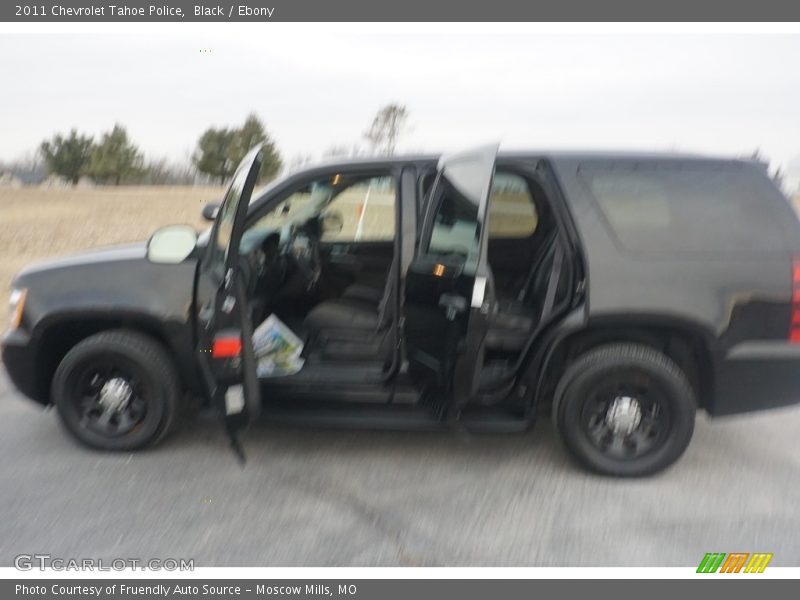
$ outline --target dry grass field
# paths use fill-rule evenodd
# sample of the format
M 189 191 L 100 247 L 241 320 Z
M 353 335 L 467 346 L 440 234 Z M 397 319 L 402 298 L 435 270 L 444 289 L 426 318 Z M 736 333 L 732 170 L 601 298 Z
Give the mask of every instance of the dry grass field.
M 175 223 L 188 223 L 200 230 L 209 224 L 202 219 L 200 212 L 206 202 L 220 199 L 224 190 L 217 187 L 124 187 L 115 187 L 47 189 L 33 188 L 0 188 L 0 293 L 4 295 L 0 308 L 0 323 L 5 324 L 7 305 L 4 298 L 14 274 L 27 264 L 48 257 L 62 255 L 86 248 L 147 239 L 154 230 L 163 225 Z

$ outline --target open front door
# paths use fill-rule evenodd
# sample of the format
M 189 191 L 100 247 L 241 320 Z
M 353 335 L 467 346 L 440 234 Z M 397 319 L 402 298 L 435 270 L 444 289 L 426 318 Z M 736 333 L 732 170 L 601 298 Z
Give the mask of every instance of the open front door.
M 224 416 L 227 430 L 236 451 L 242 456 L 241 451 L 236 441 L 236 433 L 260 415 L 261 404 L 252 339 L 252 327 L 240 262 L 239 248 L 247 214 L 248 205 L 263 161 L 260 146 L 248 152 L 236 171 L 220 207 L 209 238 L 208 248 L 200 266 L 196 297 L 198 342 L 197 351 L 206 386 L 213 401 L 217 403 Z
M 407 276 L 405 292 L 404 331 L 408 358 L 412 372 L 422 383 L 443 396 L 452 410 L 450 416 L 454 418 L 478 387 L 483 357 L 483 344 L 487 329 L 493 290 L 487 259 L 487 209 L 495 167 L 497 144 L 440 159 L 437 178 L 432 190 L 418 251 Z

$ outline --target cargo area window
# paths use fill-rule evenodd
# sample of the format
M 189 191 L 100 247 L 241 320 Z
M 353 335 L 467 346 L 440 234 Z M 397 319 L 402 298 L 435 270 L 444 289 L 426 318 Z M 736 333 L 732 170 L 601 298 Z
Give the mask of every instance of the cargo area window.
M 594 165 L 578 170 L 619 244 L 626 249 L 640 254 L 679 255 L 775 255 L 785 252 L 777 216 L 773 213 L 772 204 L 777 191 L 764 174 L 762 178 L 758 171 L 739 165 L 617 165 L 601 168 Z

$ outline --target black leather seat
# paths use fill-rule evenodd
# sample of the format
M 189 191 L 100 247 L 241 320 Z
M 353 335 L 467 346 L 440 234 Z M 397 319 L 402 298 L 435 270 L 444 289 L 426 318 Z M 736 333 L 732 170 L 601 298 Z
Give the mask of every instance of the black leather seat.
M 514 314 L 509 310 L 500 309 L 492 318 L 485 340 L 487 349 L 499 351 L 521 351 L 526 344 L 536 322 L 531 314 Z
M 304 329 L 313 334 L 324 331 L 343 330 L 354 330 L 374 332 L 378 329 L 379 321 L 378 304 L 343 297 L 336 300 L 324 301 L 311 310 L 304 322 Z
M 394 281 L 397 275 L 397 260 L 392 261 L 385 289 L 380 291 L 365 286 L 351 285 L 340 298 L 323 302 L 314 307 L 305 318 L 303 328 L 309 335 L 309 343 L 323 353 L 324 358 L 339 359 L 348 359 L 389 358 L 393 336 L 389 335 L 394 317 L 394 304 L 393 299 Z
M 546 238 L 543 251 L 533 264 L 525 281 L 513 300 L 499 300 L 491 319 L 485 342 L 487 349 L 504 352 L 517 352 L 523 350 L 540 319 L 554 262 L 557 245 L 555 232 Z
M 325 356 L 332 358 L 363 358 L 373 356 L 377 353 L 384 356 L 391 348 L 390 341 L 392 337 L 387 335 L 394 316 L 392 297 L 397 264 L 393 261 L 385 289 L 380 292 L 371 287 L 356 285 L 350 286 L 339 299 L 322 302 L 309 313 L 304 322 L 304 327 L 318 347 L 323 347 Z M 532 265 L 528 275 L 514 299 L 498 300 L 486 337 L 486 349 L 503 352 L 518 352 L 523 350 L 540 318 L 553 266 L 557 244 L 555 232 L 544 243 L 543 251 Z
M 371 304 L 377 307 L 380 303 L 384 294 L 384 290 L 369 286 L 360 284 L 353 284 L 346 288 L 342 295 L 341 299 L 352 300 L 359 302 Z

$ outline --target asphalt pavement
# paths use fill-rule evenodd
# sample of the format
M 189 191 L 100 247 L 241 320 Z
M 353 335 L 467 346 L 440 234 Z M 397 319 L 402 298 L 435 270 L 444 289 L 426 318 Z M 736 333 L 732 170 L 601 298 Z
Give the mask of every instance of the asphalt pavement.
M 17 393 L 0 370 L 0 566 L 12 566 L 15 555 L 41 553 L 64 558 L 194 558 L 196 567 L 219 566 L 696 566 L 706 552 L 773 552 L 772 566 L 800 566 L 800 408 L 710 421 L 701 415 L 689 451 L 671 470 L 647 479 L 619 480 L 588 474 L 570 460 L 546 419 L 527 434 L 475 435 L 466 440 L 450 434 L 405 433 L 287 428 L 258 424 L 243 439 L 249 462 L 242 468 L 228 446 L 220 425 L 210 415 L 200 416 L 155 449 L 132 454 L 101 453 L 81 448 L 62 430 L 53 411 L 44 411 Z

